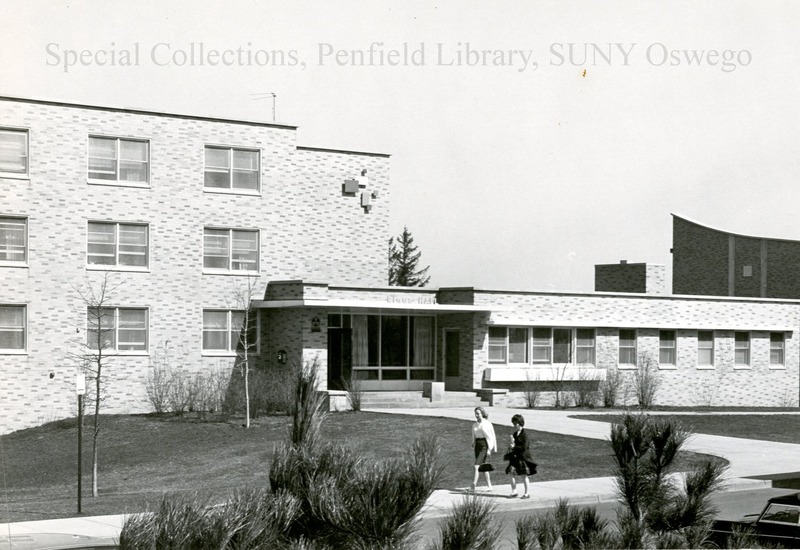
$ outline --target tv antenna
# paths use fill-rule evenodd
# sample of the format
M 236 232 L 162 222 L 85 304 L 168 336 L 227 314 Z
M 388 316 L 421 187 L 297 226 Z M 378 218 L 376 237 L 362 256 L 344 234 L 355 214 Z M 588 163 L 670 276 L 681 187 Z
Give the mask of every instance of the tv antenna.
M 267 99 L 271 97 L 272 99 L 272 121 L 275 122 L 276 120 L 276 94 L 273 92 L 263 92 L 261 93 L 254 93 L 250 94 L 252 100 L 256 100 Z

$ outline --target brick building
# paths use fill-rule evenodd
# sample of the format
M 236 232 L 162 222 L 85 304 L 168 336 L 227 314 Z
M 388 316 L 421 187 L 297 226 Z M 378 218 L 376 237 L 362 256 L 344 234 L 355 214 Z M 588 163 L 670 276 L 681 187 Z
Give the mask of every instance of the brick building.
M 75 376 L 88 346 L 105 349 L 114 361 L 108 372 L 105 412 L 150 412 L 146 387 L 158 350 L 171 349 L 187 372 L 234 368 L 245 309 L 253 308 L 255 367 L 270 375 L 286 363 L 319 359 L 322 388 L 336 392 L 343 378 L 355 377 L 365 390 L 419 390 L 432 383 L 449 390 L 474 391 L 497 403 L 518 404 L 532 391 L 542 394 L 541 405 L 551 403 L 556 390 L 596 389 L 601 381 L 618 373 L 627 382 L 619 400 L 633 402 L 629 384 L 644 356 L 657 370 L 661 384 L 655 401 L 671 405 L 798 405 L 800 301 L 778 294 L 732 294 L 716 279 L 729 268 L 710 265 L 707 286 L 688 288 L 687 266 L 703 258 L 692 241 L 704 228 L 675 217 L 675 262 L 681 266 L 673 281 L 685 296 L 666 296 L 664 266 L 628 264 L 597 266 L 595 293 L 515 292 L 466 288 L 405 288 L 385 286 L 391 192 L 388 155 L 299 146 L 295 126 L 4 97 L 0 99 L 0 415 L 4 432 L 75 414 Z M 768 259 L 794 255 L 794 249 L 722 238 L 711 230 L 709 235 L 729 247 L 709 247 L 709 254 L 730 265 L 762 259 L 755 276 L 773 288 L 786 288 L 788 279 Z M 106 281 L 113 289 L 94 320 L 85 296 Z M 254 299 L 241 303 L 244 291 Z M 737 251 L 733 261 L 724 251 Z

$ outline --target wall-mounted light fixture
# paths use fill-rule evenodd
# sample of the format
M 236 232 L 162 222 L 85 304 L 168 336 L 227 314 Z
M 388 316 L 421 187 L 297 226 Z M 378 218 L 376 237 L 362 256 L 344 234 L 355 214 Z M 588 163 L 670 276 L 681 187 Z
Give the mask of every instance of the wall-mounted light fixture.
M 286 364 L 288 357 L 287 352 L 282 349 L 277 352 L 277 360 L 279 364 Z

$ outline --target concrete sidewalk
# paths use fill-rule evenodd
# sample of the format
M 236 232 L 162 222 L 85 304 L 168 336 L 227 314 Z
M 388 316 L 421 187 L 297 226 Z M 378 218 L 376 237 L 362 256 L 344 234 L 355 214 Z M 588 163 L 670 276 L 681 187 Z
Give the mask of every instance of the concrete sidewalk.
M 722 489 L 729 491 L 768 488 L 771 484 L 770 480 L 752 479 L 748 477 L 800 471 L 800 445 L 699 434 L 694 434 L 684 447 L 685 450 L 721 456 L 731 463 Z M 510 484 L 494 485 L 492 492 L 479 487 L 475 494 L 494 500 L 498 511 L 535 509 L 551 507 L 560 499 L 567 499 L 572 504 L 593 504 L 617 500 L 617 494 L 614 479 L 609 477 L 530 483 L 530 500 L 510 499 Z M 523 414 L 528 429 L 605 440 L 609 438 L 610 424 L 603 422 L 574 418 L 579 415 L 606 414 L 610 412 L 558 411 L 488 408 L 490 419 L 494 424 L 509 425 L 512 414 Z M 0 524 L 0 535 L 32 533 L 65 533 L 81 535 L 117 537 L 124 522 L 124 515 L 96 516 Z M 425 518 L 443 517 L 455 505 L 472 493 L 465 490 L 437 490 L 431 495 L 423 512 Z M 376 409 L 369 412 L 452 418 L 474 421 L 473 408 L 438 409 Z

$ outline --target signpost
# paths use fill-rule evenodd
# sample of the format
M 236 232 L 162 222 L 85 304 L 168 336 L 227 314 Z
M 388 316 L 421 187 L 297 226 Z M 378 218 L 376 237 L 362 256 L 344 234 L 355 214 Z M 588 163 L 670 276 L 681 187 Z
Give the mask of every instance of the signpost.
M 78 403 L 78 458 L 77 501 L 77 513 L 81 515 L 82 481 L 82 437 L 83 415 L 83 399 L 86 389 L 86 384 L 85 375 L 79 367 L 76 377 L 76 391 Z

